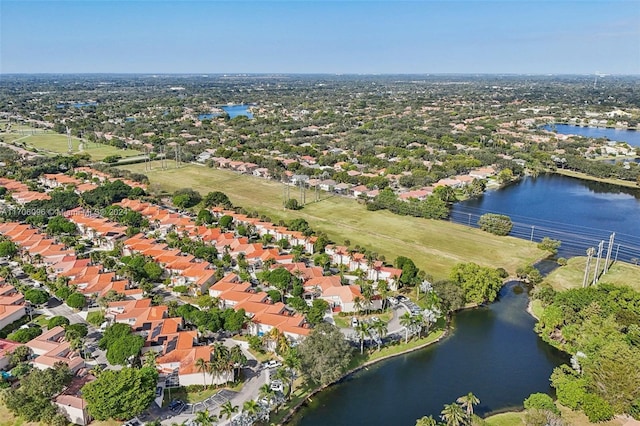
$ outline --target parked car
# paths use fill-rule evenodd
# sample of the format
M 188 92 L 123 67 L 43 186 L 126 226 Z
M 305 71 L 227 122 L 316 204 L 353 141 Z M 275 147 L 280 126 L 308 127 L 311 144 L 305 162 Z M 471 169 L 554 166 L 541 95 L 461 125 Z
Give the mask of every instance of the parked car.
M 270 389 L 274 391 L 278 391 L 282 392 L 284 388 L 282 381 L 278 380 L 273 380 L 270 384 Z
M 353 317 L 351 321 L 351 327 L 354 328 L 358 326 L 359 324 L 359 322 L 357 318 Z
M 408 298 L 402 295 L 399 295 L 397 296 L 396 297 L 399 302 L 404 302 L 408 301 Z
M 275 360 L 271 360 L 269 361 L 268 361 L 264 364 L 266 369 L 267 368 L 269 369 L 281 367 L 283 365 L 279 362 Z
M 391 305 L 395 306 L 399 304 L 399 303 L 398 299 L 392 296 L 391 296 L 387 299 Z

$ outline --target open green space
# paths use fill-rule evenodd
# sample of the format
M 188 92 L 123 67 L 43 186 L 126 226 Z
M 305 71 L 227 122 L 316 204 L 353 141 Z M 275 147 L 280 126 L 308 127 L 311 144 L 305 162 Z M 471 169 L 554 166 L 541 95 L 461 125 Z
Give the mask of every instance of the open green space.
M 41 151 L 64 154 L 68 152 L 67 136 L 51 132 L 46 133 L 41 133 L 24 137 L 15 133 L 1 134 L 7 143 L 11 140 L 19 139 L 19 143 L 35 149 Z M 129 149 L 121 149 L 113 146 L 94 143 L 92 142 L 86 142 L 82 152 L 87 152 L 94 160 L 101 160 L 108 156 L 115 155 L 119 155 L 124 158 L 142 154 L 138 151 Z M 79 149 L 80 139 L 72 137 L 73 153 L 80 153 Z M 18 136 L 18 138 L 13 138 L 13 136 Z
M 159 162 L 153 162 L 151 171 L 144 171 L 144 164 L 127 165 L 121 168 L 148 175 L 152 185 L 157 184 L 164 190 L 172 192 L 177 189 L 187 187 L 199 191 L 202 195 L 215 190 L 225 192 L 234 204 L 267 215 L 273 221 L 303 218 L 315 229 L 326 233 L 335 242 L 341 244 L 348 239 L 352 246 L 359 245 L 377 252 L 391 262 L 398 256 L 412 257 L 417 266 L 425 270 L 436 279 L 446 278 L 453 265 L 462 262 L 475 262 L 485 266 L 502 267 L 512 274 L 518 266 L 529 264 L 544 256 L 543 252 L 527 241 L 509 237 L 498 237 L 476 229 L 448 222 L 396 215 L 387 211 L 369 211 L 355 200 L 334 196 L 308 204 L 300 211 L 283 210 L 282 205 L 283 185 L 277 182 L 191 164 L 161 171 Z M 307 200 L 314 197 L 313 191 L 307 191 Z M 291 188 L 291 195 L 298 192 L 295 188 Z
M 567 265 L 558 268 L 546 277 L 545 281 L 557 290 L 564 290 L 581 287 L 583 282 L 587 257 L 574 257 L 569 260 Z M 600 278 L 599 283 L 608 283 L 616 285 L 627 285 L 640 292 L 640 266 L 638 266 L 618 261 L 613 264 L 607 273 Z M 590 270 L 590 283 L 593 279 L 596 260 L 592 259 Z M 601 261 L 600 272 L 603 266 Z
M 600 178 L 593 176 L 584 173 L 571 170 L 563 169 L 557 169 L 555 172 L 562 175 L 581 179 L 595 181 L 615 185 L 633 188 L 638 188 L 640 185 L 635 182 L 626 180 L 611 178 Z
M 525 425 L 523 412 L 505 412 L 490 416 L 484 419 L 487 426 L 510 426 Z

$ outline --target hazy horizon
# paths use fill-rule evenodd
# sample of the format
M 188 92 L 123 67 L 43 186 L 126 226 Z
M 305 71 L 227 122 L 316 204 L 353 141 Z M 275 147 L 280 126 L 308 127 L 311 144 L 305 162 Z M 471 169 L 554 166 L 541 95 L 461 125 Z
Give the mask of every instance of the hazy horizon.
M 640 71 L 640 2 L 632 0 L 564 1 L 340 1 L 181 1 L 177 0 L 121 1 L 27 1 L 3 0 L 0 4 L 0 74 L 249 74 L 420 75 L 431 74 L 586 75 L 600 73 L 611 75 L 638 75 Z

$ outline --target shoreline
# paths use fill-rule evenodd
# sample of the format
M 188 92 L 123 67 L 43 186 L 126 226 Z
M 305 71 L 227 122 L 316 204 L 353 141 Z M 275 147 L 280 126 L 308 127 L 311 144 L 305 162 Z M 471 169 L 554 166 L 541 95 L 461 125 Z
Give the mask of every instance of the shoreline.
M 588 181 L 592 181 L 609 184 L 617 186 L 629 188 L 634 189 L 640 189 L 640 186 L 635 182 L 618 179 L 608 178 L 600 178 L 586 174 L 586 173 L 563 169 L 557 169 L 550 172 L 564 176 L 565 176 Z
M 328 388 L 339 383 L 345 379 L 363 369 L 375 364 L 392 358 L 410 353 L 424 348 L 439 342 L 448 336 L 450 328 L 448 320 L 446 326 L 441 335 L 436 339 L 398 353 L 391 354 L 377 359 L 368 361 L 358 366 L 353 368 L 346 372 L 339 378 L 328 384 L 320 386 L 315 389 L 307 395 L 293 407 L 289 409 L 289 411 L 285 416 L 277 425 L 285 425 L 289 423 L 297 412 L 314 396 Z

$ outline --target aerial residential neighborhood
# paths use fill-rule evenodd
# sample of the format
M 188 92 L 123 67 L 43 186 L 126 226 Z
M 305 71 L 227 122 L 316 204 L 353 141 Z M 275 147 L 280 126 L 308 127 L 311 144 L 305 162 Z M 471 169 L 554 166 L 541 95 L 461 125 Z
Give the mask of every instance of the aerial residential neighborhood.
M 640 420 L 640 11 L 637 1 L 269 1 L 163 1 L 0 0 L 0 426 L 343 426 L 639 426 Z

